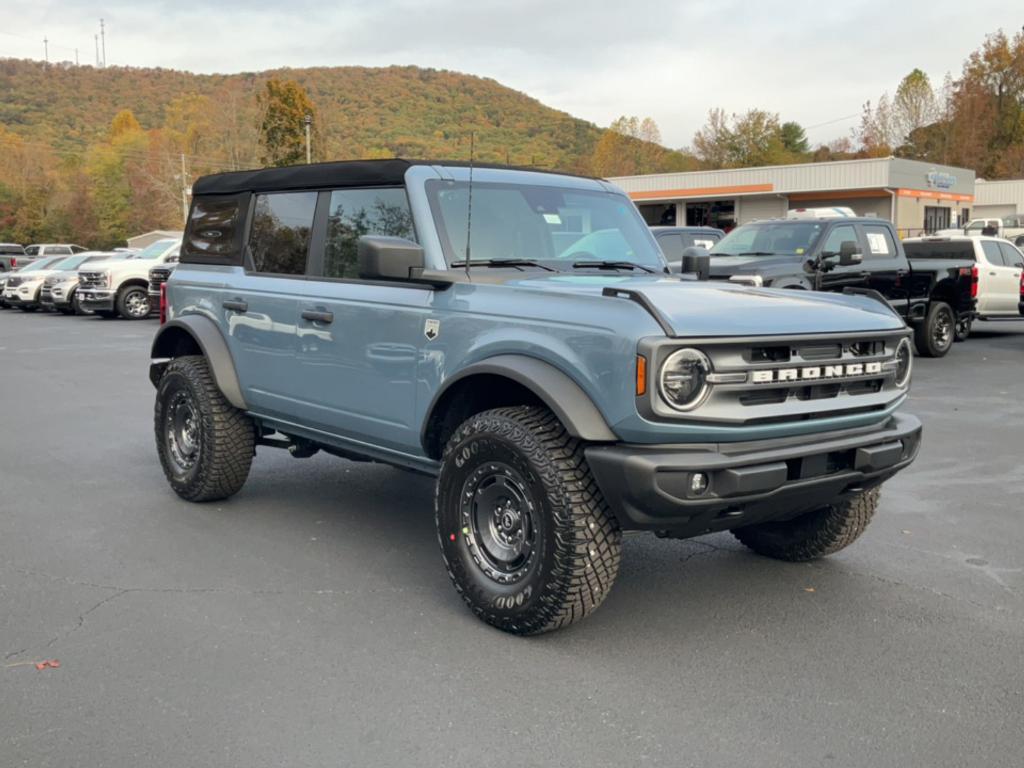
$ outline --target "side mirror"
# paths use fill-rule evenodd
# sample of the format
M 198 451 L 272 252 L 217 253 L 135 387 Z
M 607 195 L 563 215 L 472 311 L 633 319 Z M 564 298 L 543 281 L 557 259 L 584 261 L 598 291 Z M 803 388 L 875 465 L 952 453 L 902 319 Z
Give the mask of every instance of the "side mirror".
M 690 246 L 683 250 L 680 272 L 692 274 L 696 275 L 698 280 L 706 280 L 710 279 L 710 255 L 707 249 L 695 246 Z
M 422 272 L 425 266 L 425 252 L 421 245 L 404 238 L 384 236 L 360 236 L 357 245 L 359 276 L 362 280 L 399 280 L 408 281 L 415 277 L 417 273 Z
M 839 266 L 849 266 L 861 263 L 863 258 L 862 253 L 859 252 L 856 242 L 852 241 L 843 241 L 840 246 L 839 257 Z

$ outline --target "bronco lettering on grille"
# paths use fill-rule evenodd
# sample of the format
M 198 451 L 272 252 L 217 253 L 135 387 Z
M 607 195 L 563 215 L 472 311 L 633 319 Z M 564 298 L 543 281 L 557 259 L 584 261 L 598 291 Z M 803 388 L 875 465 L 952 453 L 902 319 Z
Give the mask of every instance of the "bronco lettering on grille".
M 754 384 L 845 379 L 867 376 L 876 376 L 882 374 L 882 362 L 877 362 L 842 364 L 811 367 L 758 370 L 751 372 L 751 380 Z

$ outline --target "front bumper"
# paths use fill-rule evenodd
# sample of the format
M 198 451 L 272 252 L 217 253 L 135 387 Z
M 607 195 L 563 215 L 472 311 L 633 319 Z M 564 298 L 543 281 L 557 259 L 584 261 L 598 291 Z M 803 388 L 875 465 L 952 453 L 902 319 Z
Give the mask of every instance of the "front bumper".
M 852 431 L 746 443 L 644 446 L 635 444 L 597 445 L 586 448 L 586 458 L 604 497 L 624 529 L 667 531 L 683 538 L 767 521 L 789 519 L 883 482 L 912 462 L 919 450 L 922 426 L 917 417 L 897 413 L 882 425 Z M 703 473 L 708 480 L 706 490 L 697 494 L 690 489 L 694 473 Z
M 113 311 L 115 302 L 115 291 L 104 289 L 79 289 L 79 303 L 85 308 L 92 311 Z
M 23 308 L 30 308 L 39 306 L 39 298 L 40 292 L 39 288 L 30 288 L 23 290 L 21 287 L 4 291 L 4 300 L 10 307 Z

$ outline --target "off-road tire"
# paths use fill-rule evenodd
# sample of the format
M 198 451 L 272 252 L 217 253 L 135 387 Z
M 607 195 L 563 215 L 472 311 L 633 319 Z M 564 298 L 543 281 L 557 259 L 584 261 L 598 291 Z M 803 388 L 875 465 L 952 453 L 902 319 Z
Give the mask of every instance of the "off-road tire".
M 154 414 L 154 427 L 158 454 L 166 477 L 172 488 L 181 498 L 194 502 L 213 501 L 228 498 L 240 490 L 246 481 L 254 454 L 255 432 L 252 420 L 243 412 L 230 404 L 217 387 L 207 361 L 204 356 L 187 356 L 174 359 L 167 366 L 158 384 Z M 189 442 L 196 447 L 191 463 L 183 462 L 174 455 L 182 450 L 174 441 L 184 442 L 175 431 L 174 420 L 179 404 L 186 401 L 193 415 L 193 439 Z
M 762 523 L 732 530 L 733 535 L 742 543 L 756 553 L 776 559 L 793 562 L 809 561 L 833 554 L 852 544 L 865 530 L 876 511 L 880 495 L 880 488 L 873 488 L 837 503 L 787 521 Z
M 956 320 L 953 310 L 947 303 L 940 301 L 932 301 L 925 320 L 915 326 L 914 333 L 915 345 L 920 356 L 938 358 L 945 356 L 954 343 Z
M 118 292 L 115 303 L 117 313 L 121 318 L 129 320 L 140 320 L 148 318 L 152 313 L 152 307 L 149 301 L 147 286 L 128 285 L 121 288 Z M 145 302 L 145 311 L 135 310 L 133 300 L 140 295 Z
M 585 617 L 604 601 L 617 575 L 621 556 L 621 530 L 604 501 L 585 459 L 584 444 L 569 435 L 558 419 L 547 409 L 534 406 L 517 406 L 489 410 L 473 416 L 458 427 L 445 446 L 435 498 L 435 513 L 439 542 L 449 575 L 457 591 L 480 619 L 504 631 L 525 636 L 561 628 Z M 477 506 L 468 501 L 476 478 L 483 472 L 505 479 L 505 472 L 521 481 L 533 544 L 530 557 L 522 567 L 522 573 L 501 584 L 493 569 L 488 573 L 488 557 L 475 523 Z

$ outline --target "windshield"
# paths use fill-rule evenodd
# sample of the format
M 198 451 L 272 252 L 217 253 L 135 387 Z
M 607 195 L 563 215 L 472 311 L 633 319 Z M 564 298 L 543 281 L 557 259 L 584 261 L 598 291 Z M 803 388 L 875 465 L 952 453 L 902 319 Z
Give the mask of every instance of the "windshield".
M 754 222 L 735 229 L 718 242 L 711 250 L 711 256 L 762 255 L 802 255 L 810 250 L 822 232 L 823 224 L 813 221 L 776 221 L 772 222 Z
M 67 271 L 74 270 L 84 262 L 88 260 L 88 256 L 75 255 L 77 256 L 66 257 L 62 259 L 49 268 L 60 271 Z
M 541 186 L 485 183 L 474 183 L 472 202 L 471 262 L 511 260 L 533 260 L 553 268 L 572 269 L 574 262 L 626 262 L 660 270 L 665 267 L 660 252 L 642 218 L 629 200 L 615 193 Z M 448 263 L 460 262 L 466 259 L 468 184 L 463 182 L 429 181 L 426 190 Z
M 161 256 L 173 245 L 178 241 L 167 239 L 157 241 L 151 244 L 135 255 L 136 259 L 150 260 L 155 259 Z
M 55 257 L 40 259 L 32 262 L 17 270 L 19 272 L 31 272 L 54 268 L 52 267 L 67 257 L 61 257 Z

